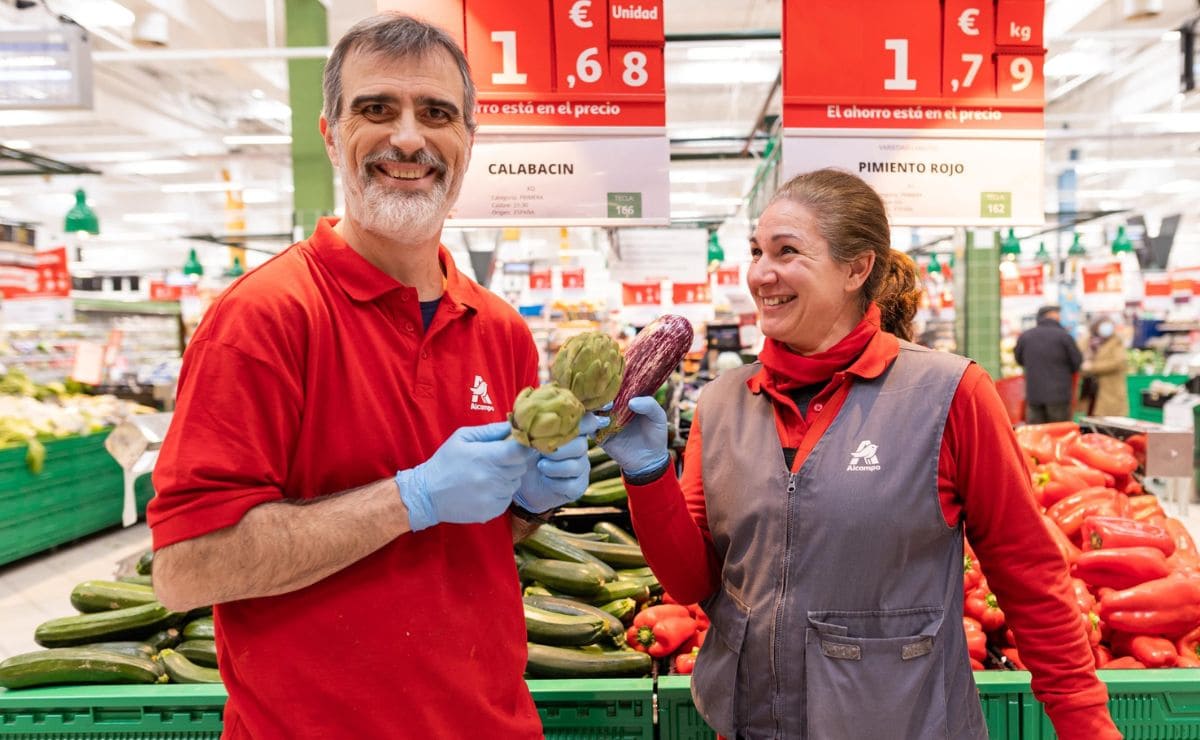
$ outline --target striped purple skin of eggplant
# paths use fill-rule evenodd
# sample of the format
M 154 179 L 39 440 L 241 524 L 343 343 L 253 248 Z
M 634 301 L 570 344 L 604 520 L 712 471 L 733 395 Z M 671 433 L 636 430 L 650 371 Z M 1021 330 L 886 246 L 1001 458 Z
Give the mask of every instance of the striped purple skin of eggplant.
M 629 401 L 635 397 L 653 395 L 670 376 L 691 346 L 694 336 L 692 325 L 686 318 L 677 315 L 667 314 L 659 317 L 642 329 L 626 348 L 624 377 L 609 415 L 611 423 L 597 433 L 597 439 L 602 441 L 617 432 L 635 416 L 628 408 Z

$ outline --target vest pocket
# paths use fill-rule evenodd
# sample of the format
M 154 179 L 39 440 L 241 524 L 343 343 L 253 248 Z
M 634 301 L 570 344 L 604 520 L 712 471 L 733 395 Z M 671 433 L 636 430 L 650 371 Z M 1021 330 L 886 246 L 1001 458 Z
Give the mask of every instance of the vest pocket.
M 724 736 L 733 737 L 742 719 L 738 715 L 739 703 L 747 699 L 748 677 L 746 666 L 741 665 L 741 653 L 751 609 L 724 587 L 705 607 L 711 621 L 710 634 L 698 655 L 692 676 L 692 693 L 697 709 L 711 727 Z
M 805 671 L 808 738 L 818 739 L 831 738 L 870 738 L 874 739 L 947 738 L 943 637 L 942 633 L 943 609 L 938 607 L 897 610 L 809 612 L 805 651 Z

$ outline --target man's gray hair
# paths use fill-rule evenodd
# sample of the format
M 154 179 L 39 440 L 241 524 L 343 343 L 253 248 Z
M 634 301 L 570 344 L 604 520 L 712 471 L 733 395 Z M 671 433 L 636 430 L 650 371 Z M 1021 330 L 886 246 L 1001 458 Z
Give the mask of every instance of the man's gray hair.
M 324 102 L 323 113 L 331 125 L 336 125 L 342 111 L 342 84 L 341 71 L 346 58 L 352 51 L 398 58 L 419 58 L 443 48 L 452 56 L 460 71 L 464 85 L 463 116 L 469 131 L 474 132 L 476 128 L 474 113 L 476 92 L 467 60 L 460 46 L 442 29 L 410 16 L 395 12 L 385 12 L 362 20 L 349 29 L 336 44 L 325 66 L 323 85 Z

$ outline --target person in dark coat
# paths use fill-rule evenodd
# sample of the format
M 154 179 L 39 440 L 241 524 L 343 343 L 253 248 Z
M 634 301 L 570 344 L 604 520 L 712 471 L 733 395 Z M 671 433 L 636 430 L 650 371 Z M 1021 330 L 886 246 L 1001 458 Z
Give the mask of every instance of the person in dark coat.
M 1074 340 L 1059 322 L 1059 306 L 1043 306 L 1037 312 L 1037 325 L 1021 334 L 1015 346 L 1015 359 L 1024 369 L 1026 397 L 1026 422 L 1039 423 L 1070 420 L 1073 391 L 1073 376 L 1081 367 L 1082 355 Z

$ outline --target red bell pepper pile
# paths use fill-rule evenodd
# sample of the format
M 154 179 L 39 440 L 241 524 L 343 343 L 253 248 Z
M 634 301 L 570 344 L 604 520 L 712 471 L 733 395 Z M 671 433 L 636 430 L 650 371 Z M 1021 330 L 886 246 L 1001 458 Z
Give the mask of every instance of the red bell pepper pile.
M 698 604 L 681 605 L 664 592 L 661 604 L 646 607 L 637 613 L 626 633 L 627 644 L 656 658 L 667 658 L 674 673 L 691 674 L 697 656 L 706 636 L 710 621 Z
M 1123 441 L 1103 434 L 1084 433 L 1072 422 L 1020 426 L 1015 432 L 1029 468 L 1034 495 L 1044 514 L 1043 521 L 1071 575 L 1082 624 L 1091 645 L 1098 668 L 1200 667 L 1200 551 L 1180 520 L 1167 516 L 1156 496 L 1145 493 L 1133 475 L 1145 460 L 1146 439 L 1140 434 Z M 964 543 L 964 624 L 972 667 L 1021 667 L 1020 658 L 999 604 L 969 543 Z

